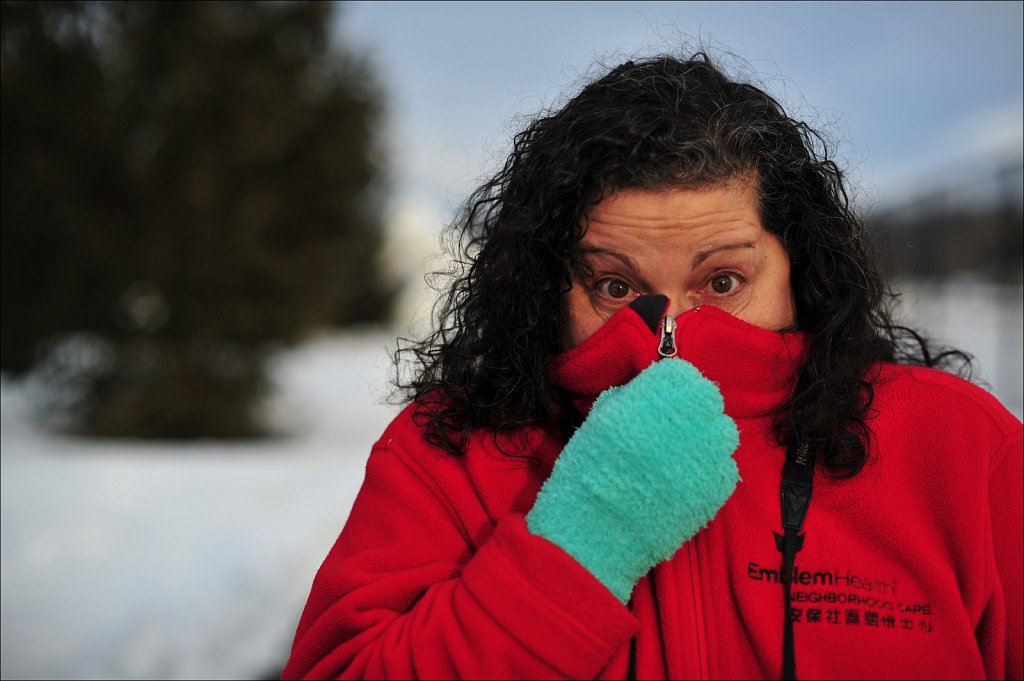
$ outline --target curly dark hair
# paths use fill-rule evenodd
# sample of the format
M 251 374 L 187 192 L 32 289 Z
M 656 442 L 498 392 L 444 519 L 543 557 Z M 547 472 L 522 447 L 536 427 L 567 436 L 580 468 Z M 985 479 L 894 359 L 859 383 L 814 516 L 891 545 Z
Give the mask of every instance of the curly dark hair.
M 931 356 L 927 342 L 913 331 L 893 323 L 888 309 L 893 295 L 880 276 L 862 223 L 850 205 L 843 172 L 832 158 L 824 137 L 804 123 L 790 118 L 777 101 L 756 86 L 731 80 L 704 52 L 685 60 L 663 57 L 624 63 L 585 87 L 560 110 L 538 118 L 514 138 L 514 148 L 501 170 L 471 195 L 447 232 L 456 255 L 454 280 L 436 308 L 436 330 L 422 342 L 399 346 L 395 362 L 411 359 L 414 374 L 397 387 L 415 401 L 430 442 L 458 455 L 469 432 L 483 426 L 500 433 L 555 418 L 567 423 L 574 415 L 548 376 L 549 359 L 561 351 L 561 300 L 583 265 L 578 248 L 587 211 L 606 196 L 623 189 L 697 188 L 743 176 L 756 176 L 762 225 L 781 240 L 789 256 L 798 327 L 809 336 L 808 352 L 791 399 L 781 407 L 775 425 L 779 443 L 806 442 L 818 453 L 818 462 L 831 474 L 847 478 L 860 471 L 866 461 L 873 394 L 871 367 L 882 360 L 932 366 L 971 361 L 958 350 Z

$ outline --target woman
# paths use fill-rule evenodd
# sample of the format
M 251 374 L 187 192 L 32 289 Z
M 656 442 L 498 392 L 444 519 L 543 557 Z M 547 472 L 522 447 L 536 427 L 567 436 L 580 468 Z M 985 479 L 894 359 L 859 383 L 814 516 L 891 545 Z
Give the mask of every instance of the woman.
M 450 289 L 436 333 L 411 349 L 419 371 L 409 387 L 412 400 L 373 448 L 365 482 L 343 531 L 318 574 L 297 634 L 285 677 L 450 678 L 940 678 L 1021 677 L 1021 424 L 982 389 L 936 368 L 923 340 L 889 322 L 884 291 L 846 197 L 842 175 L 814 133 L 756 87 L 731 81 L 702 54 L 686 61 L 663 58 L 621 65 L 518 135 L 505 168 L 473 195 L 456 228 L 468 268 Z

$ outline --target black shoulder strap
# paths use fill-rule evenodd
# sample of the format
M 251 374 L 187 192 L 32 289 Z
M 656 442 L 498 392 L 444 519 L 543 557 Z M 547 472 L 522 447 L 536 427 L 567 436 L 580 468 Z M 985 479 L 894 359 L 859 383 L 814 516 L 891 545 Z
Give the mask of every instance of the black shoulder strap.
M 796 672 L 793 624 L 791 606 L 791 585 L 795 569 L 795 555 L 803 547 L 804 535 L 800 534 L 811 498 L 815 460 L 806 443 L 798 445 L 792 444 L 788 447 L 781 491 L 782 522 L 784 535 L 775 534 L 777 548 L 784 555 L 780 577 L 783 584 L 784 596 L 783 666 L 782 678 L 786 680 L 796 680 Z

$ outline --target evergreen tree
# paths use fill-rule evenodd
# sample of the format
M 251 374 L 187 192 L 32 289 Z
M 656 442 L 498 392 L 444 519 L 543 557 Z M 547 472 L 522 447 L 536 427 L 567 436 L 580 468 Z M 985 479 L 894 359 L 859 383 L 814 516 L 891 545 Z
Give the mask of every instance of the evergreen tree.
M 378 218 L 382 191 L 376 134 L 382 98 L 365 60 L 328 44 L 331 3 L 68 3 L 4 2 L 2 14 L 2 367 L 49 376 L 87 432 L 146 437 L 242 436 L 259 432 L 253 414 L 264 383 L 263 362 L 268 350 L 327 323 L 373 322 L 386 317 L 390 295 L 378 278 L 375 259 L 382 239 Z

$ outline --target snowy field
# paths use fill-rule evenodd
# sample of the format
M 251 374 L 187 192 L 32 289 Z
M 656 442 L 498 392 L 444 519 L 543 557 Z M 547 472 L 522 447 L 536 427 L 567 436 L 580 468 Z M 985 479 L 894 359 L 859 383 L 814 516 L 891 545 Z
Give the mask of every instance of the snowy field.
M 314 573 L 342 525 L 362 478 L 366 454 L 395 410 L 383 405 L 392 336 L 385 332 L 360 332 L 323 338 L 282 355 L 272 369 L 278 389 L 274 410 L 276 422 L 287 425 L 294 435 L 258 443 L 173 445 L 73 439 L 50 435 L 34 427 L 24 384 L 0 382 L 0 482 L 2 489 L 2 678 L 264 678 L 280 670 Z M 1022 413 L 1021 288 L 1000 289 L 965 280 L 937 287 L 917 286 L 904 299 L 906 316 L 947 342 L 952 342 L 978 355 L 979 375 L 1018 416 Z
M 975 357 L 973 379 L 992 392 L 1020 418 L 1024 412 L 1024 352 L 1024 289 L 1020 286 L 996 286 L 965 277 L 950 279 L 940 284 L 904 283 L 901 287 L 901 316 L 905 323 L 916 329 L 923 330 L 937 343 L 965 350 Z
M 320 340 L 282 356 L 273 368 L 280 395 L 274 408 L 295 435 L 256 444 L 201 443 L 182 445 L 55 438 L 36 429 L 27 417 L 30 409 L 21 386 L 2 382 L 0 422 L 2 441 L 2 678 L 262 678 L 281 669 L 314 573 L 341 527 L 362 480 L 365 457 L 395 410 L 379 404 L 386 391 L 389 334 L 363 333 Z

